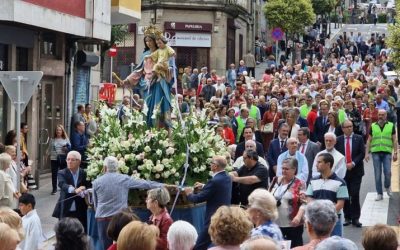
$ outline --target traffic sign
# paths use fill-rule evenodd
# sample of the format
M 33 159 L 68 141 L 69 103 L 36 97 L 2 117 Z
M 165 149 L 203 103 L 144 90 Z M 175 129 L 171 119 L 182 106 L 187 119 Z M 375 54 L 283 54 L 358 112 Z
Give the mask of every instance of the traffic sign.
M 19 104 L 21 113 L 23 112 L 37 87 L 39 82 L 43 75 L 43 71 L 0 71 L 0 81 L 8 95 L 17 110 Z M 20 92 L 18 94 L 18 87 Z
M 278 28 L 274 28 L 272 31 L 272 37 L 275 41 L 282 40 L 284 33 L 281 28 L 277 27 Z
M 115 57 L 117 54 L 117 48 L 114 44 L 109 50 L 108 55 L 111 57 Z

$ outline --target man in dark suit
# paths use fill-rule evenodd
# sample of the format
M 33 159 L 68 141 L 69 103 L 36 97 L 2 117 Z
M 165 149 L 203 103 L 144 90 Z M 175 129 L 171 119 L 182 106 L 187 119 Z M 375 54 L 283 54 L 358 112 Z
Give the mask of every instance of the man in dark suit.
M 52 216 L 60 219 L 66 217 L 75 217 L 81 222 L 85 229 L 85 232 L 87 232 L 87 206 L 84 197 L 83 193 L 91 184 L 86 180 L 86 172 L 80 168 L 81 160 L 81 156 L 79 152 L 75 151 L 70 151 L 68 154 L 66 159 L 67 163 L 67 168 L 63 169 L 58 172 L 58 185 L 61 190 L 59 199 L 56 205 Z
M 275 139 L 271 141 L 268 152 L 267 157 L 267 159 L 269 167 L 269 177 L 271 182 L 274 176 L 276 176 L 277 164 L 277 160 L 280 154 L 286 151 L 287 151 L 286 142 L 288 136 L 289 130 L 289 125 L 286 123 L 281 123 L 278 129 L 278 138 Z
M 345 120 L 342 126 L 343 131 L 344 135 L 337 137 L 337 142 L 335 147 L 339 152 L 345 156 L 346 161 L 346 165 L 347 171 L 344 179 L 347 184 L 350 199 L 346 200 L 344 205 L 344 209 L 345 223 L 342 225 L 346 226 L 352 224 L 357 227 L 361 227 L 363 225 L 359 222 L 360 212 L 361 211 L 360 204 L 360 200 L 359 195 L 362 178 L 364 174 L 364 164 L 363 162 L 365 154 L 365 146 L 364 141 L 362 136 L 353 133 L 353 123 L 349 120 Z
M 249 140 L 252 140 L 256 142 L 256 147 L 258 155 L 263 158 L 265 157 L 263 146 L 261 141 L 255 140 L 253 139 L 254 135 L 254 132 L 252 127 L 248 126 L 247 125 L 244 129 L 243 133 L 244 137 L 244 141 L 238 144 L 235 153 L 235 160 L 243 155 L 243 154 L 245 150 L 245 142 Z
M 304 154 L 307 160 L 309 172 L 307 180 L 307 187 L 312 177 L 312 169 L 314 160 L 316 156 L 320 150 L 320 148 L 318 144 L 311 141 L 310 138 L 310 131 L 308 127 L 303 127 L 298 130 L 298 138 L 299 142 L 298 147 L 298 151 L 303 154 Z
M 324 100 L 320 102 L 320 115 L 316 120 L 314 126 L 314 132 L 316 140 L 316 141 L 320 146 L 321 150 L 325 149 L 324 142 L 324 134 L 329 131 L 328 130 L 330 125 L 329 124 L 328 118 L 329 108 L 330 108 L 328 103 Z
M 193 188 L 188 187 L 184 190 L 186 194 L 189 201 L 197 203 L 200 202 L 207 202 L 206 209 L 205 220 L 205 224 L 197 240 L 194 250 L 206 250 L 211 243 L 211 239 L 208 233 L 208 229 L 210 224 L 211 217 L 219 207 L 225 205 L 229 206 L 231 204 L 232 182 L 231 177 L 225 172 L 225 168 L 227 164 L 225 157 L 221 156 L 214 156 L 210 167 L 213 174 L 213 178 L 208 181 L 205 185 L 201 183 L 195 183 L 194 188 L 202 190 L 197 193 L 193 193 Z

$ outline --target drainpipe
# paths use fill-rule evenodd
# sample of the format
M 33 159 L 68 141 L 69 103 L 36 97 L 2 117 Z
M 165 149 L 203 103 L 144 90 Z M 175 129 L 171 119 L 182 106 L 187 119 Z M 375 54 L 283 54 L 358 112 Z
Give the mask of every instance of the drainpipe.
M 71 131 L 71 121 L 73 113 L 73 100 L 74 96 L 73 94 L 74 86 L 73 88 L 74 82 L 74 75 L 75 57 L 77 53 L 78 49 L 78 43 L 74 41 L 72 49 L 71 47 L 72 53 L 69 64 L 69 73 L 68 71 L 69 78 L 65 87 L 66 98 L 65 99 L 65 106 L 67 107 L 67 111 L 65 115 L 66 127 L 66 131 Z

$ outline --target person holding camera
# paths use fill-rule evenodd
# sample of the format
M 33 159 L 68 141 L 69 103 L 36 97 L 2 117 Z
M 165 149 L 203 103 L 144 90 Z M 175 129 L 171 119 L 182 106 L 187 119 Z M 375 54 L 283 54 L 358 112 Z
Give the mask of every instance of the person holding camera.
M 302 236 L 303 232 L 303 217 L 305 209 L 304 201 L 300 196 L 307 190 L 304 182 L 296 177 L 298 166 L 298 161 L 294 158 L 285 158 L 282 163 L 282 177 L 275 177 L 271 185 L 271 191 L 277 202 L 278 213 L 279 215 L 276 222 L 279 226 L 285 240 L 291 240 L 291 247 L 303 246 Z

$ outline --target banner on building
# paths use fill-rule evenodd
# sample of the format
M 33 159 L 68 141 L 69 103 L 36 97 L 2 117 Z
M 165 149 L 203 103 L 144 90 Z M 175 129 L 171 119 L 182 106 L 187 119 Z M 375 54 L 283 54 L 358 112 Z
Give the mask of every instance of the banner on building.
M 164 33 L 165 38 L 168 40 L 168 44 L 169 46 L 178 47 L 211 47 L 211 34 L 207 33 L 200 33 L 182 32 L 178 32 L 168 31 Z

